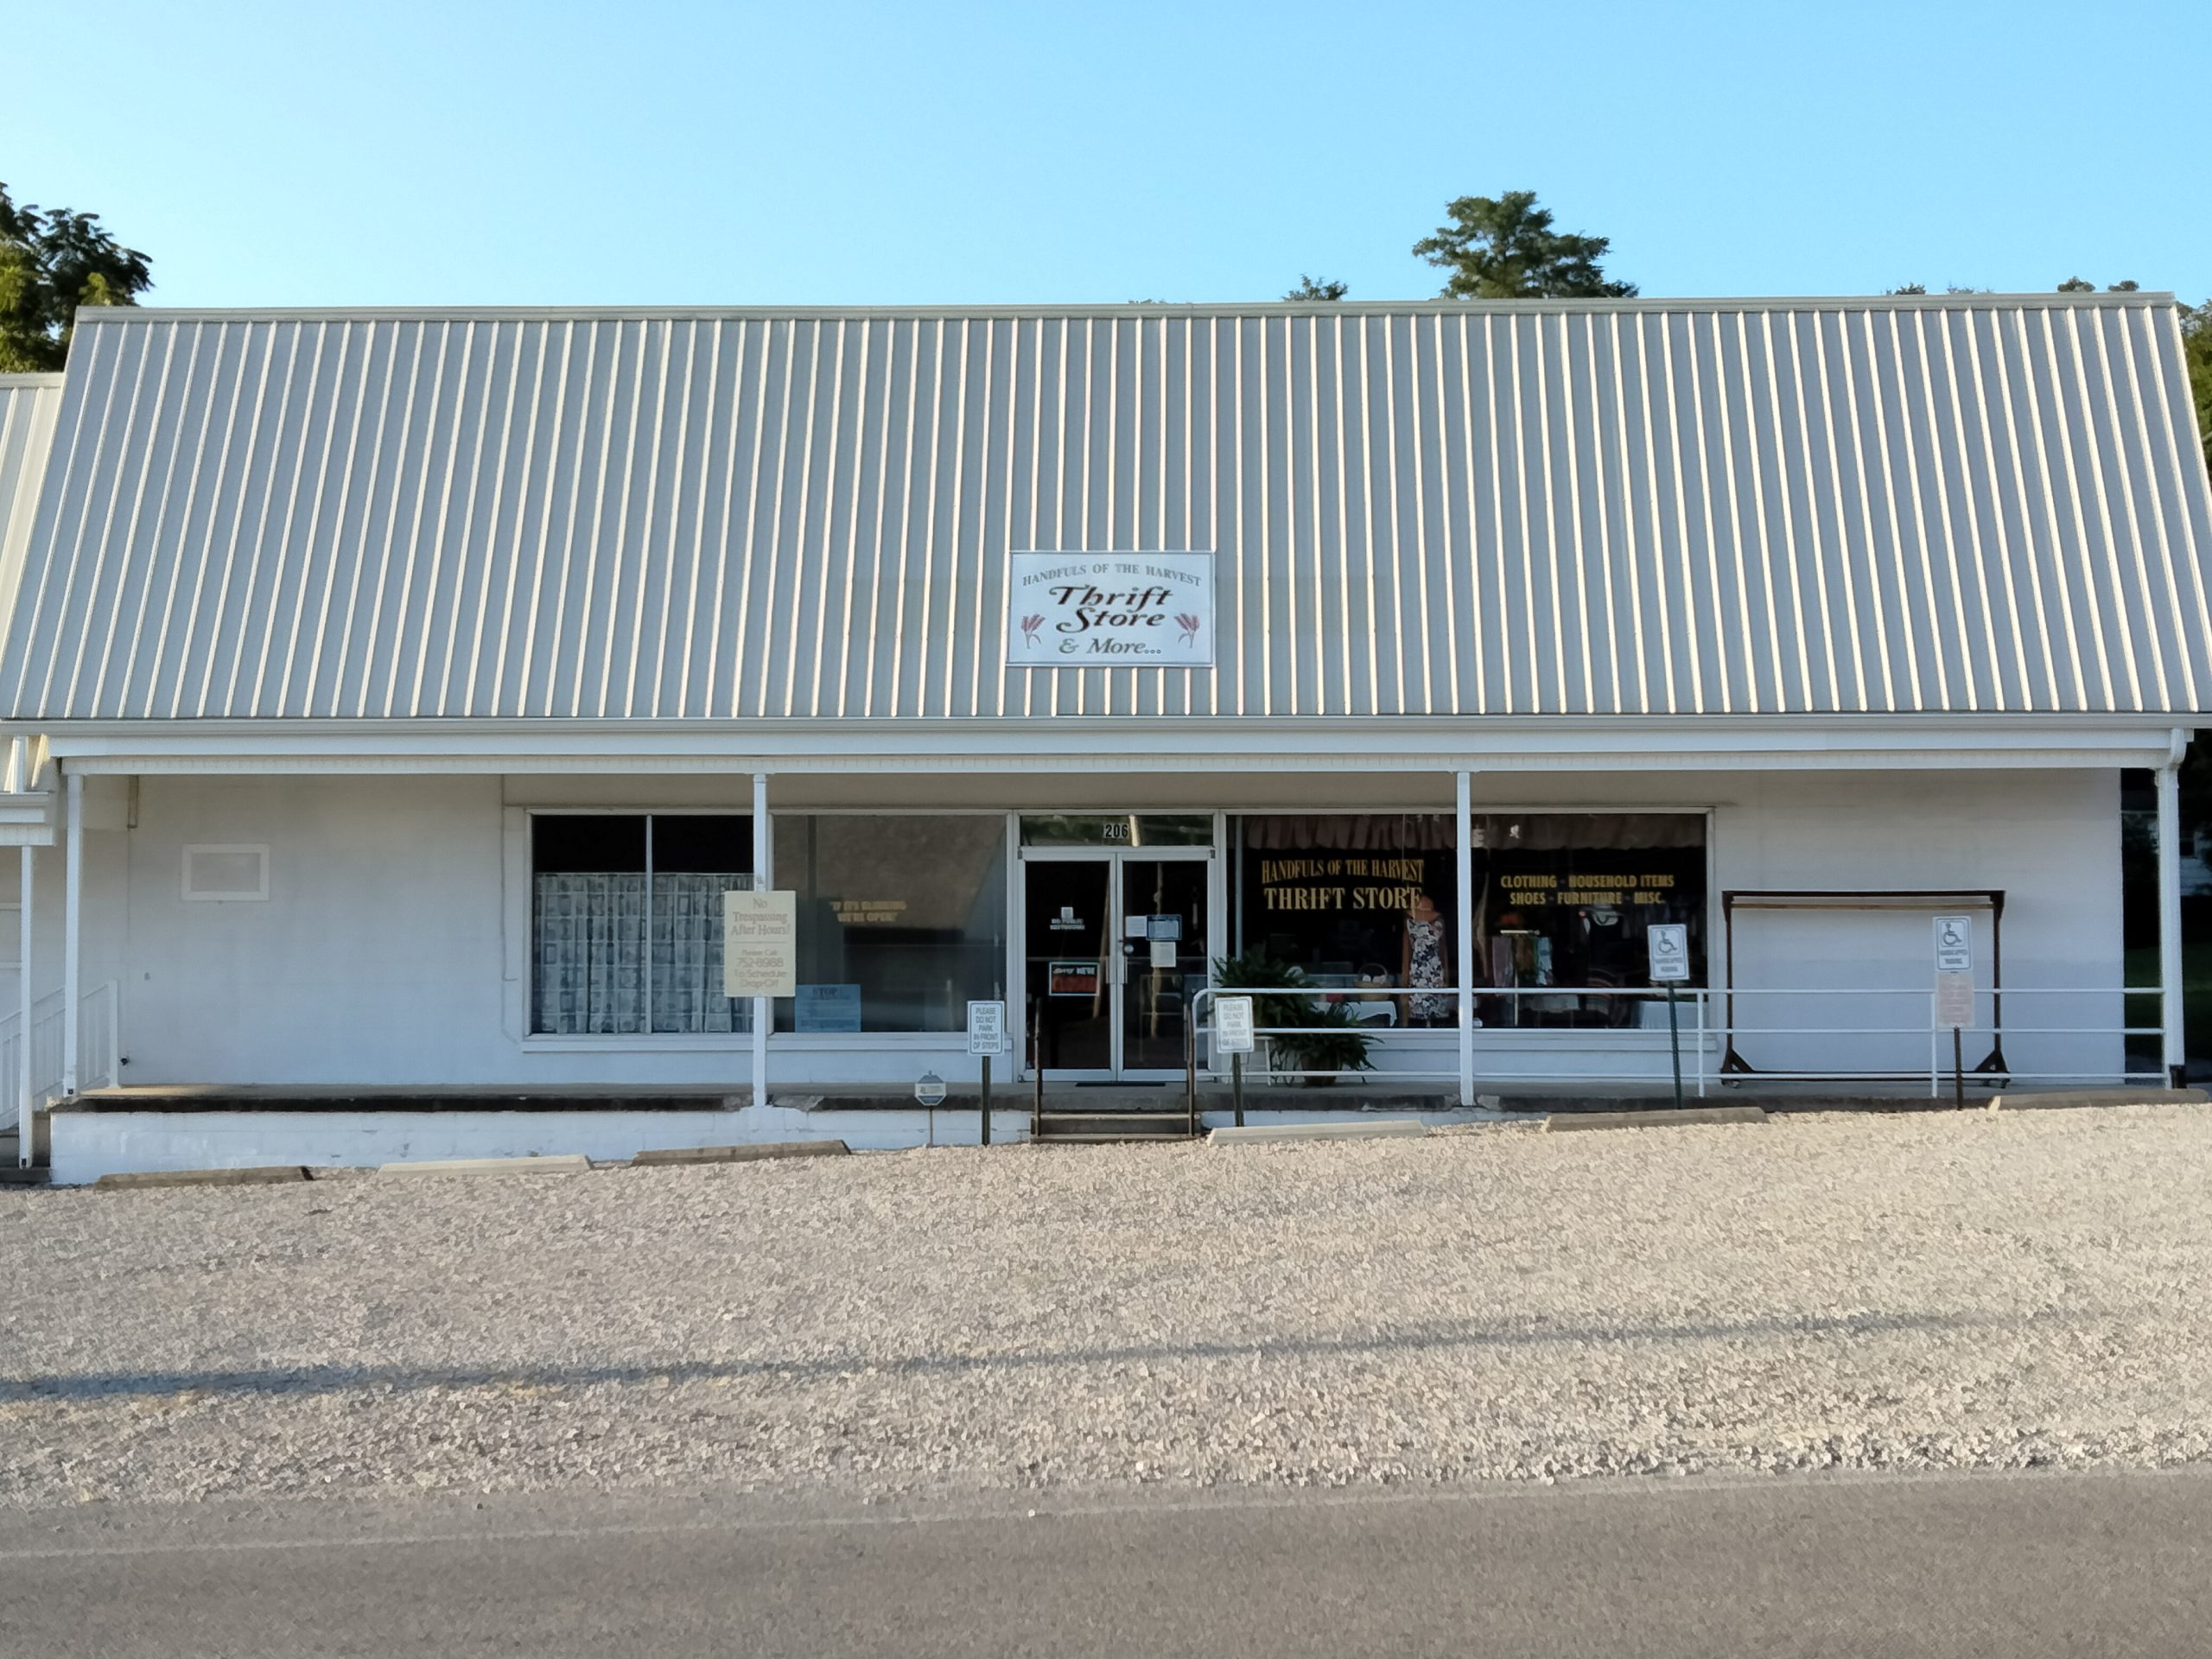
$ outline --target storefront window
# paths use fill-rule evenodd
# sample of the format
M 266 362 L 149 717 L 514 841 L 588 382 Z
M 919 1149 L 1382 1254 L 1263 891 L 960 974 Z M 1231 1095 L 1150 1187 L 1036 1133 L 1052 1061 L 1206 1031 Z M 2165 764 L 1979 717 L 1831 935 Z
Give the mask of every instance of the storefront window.
M 945 1033 L 965 1029 L 967 1001 L 1003 998 L 1006 952 L 1006 823 L 1001 816 L 776 816 L 776 885 L 796 892 L 798 918 L 798 995 L 778 1008 L 778 1029 L 820 1033 L 861 1032 Z
M 1318 983 L 1341 992 L 1405 991 L 1399 996 L 1351 995 L 1350 1002 L 1364 1022 L 1375 1025 L 1447 1023 L 1455 1018 L 1450 1000 L 1432 993 L 1453 982 L 1450 931 L 1456 904 L 1454 823 L 1449 815 L 1286 815 L 1248 816 L 1238 833 L 1237 921 L 1242 946 L 1288 963 Z
M 1647 929 L 1656 922 L 1688 925 L 1693 983 L 1703 983 L 1705 972 L 1706 819 L 1698 813 L 1496 815 L 1477 817 L 1474 983 L 1533 993 L 1512 998 L 1478 999 L 1478 1017 L 1490 1025 L 1589 1027 L 1634 1026 L 1663 1020 L 1663 1008 L 1651 999 L 1604 996 L 1604 989 L 1649 987 Z
M 726 1033 L 749 1030 L 749 1003 L 722 995 L 722 893 L 751 885 L 751 829 L 748 817 L 715 814 L 548 814 L 532 817 L 532 1031 L 554 1035 Z
M 1602 994 L 1649 985 L 1645 931 L 1655 921 L 1688 924 L 1695 981 L 1705 976 L 1706 822 L 1702 814 L 1549 813 L 1477 816 L 1471 855 L 1472 929 L 1467 966 L 1471 984 L 1525 993 L 1477 999 L 1476 1017 L 1485 1026 L 1632 1027 L 1650 1019 L 1643 1000 Z M 1236 830 L 1236 921 L 1240 950 L 1262 950 L 1341 994 L 1373 1025 L 1453 1025 L 1458 1015 L 1448 990 L 1459 976 L 1455 821 L 1450 815 L 1282 815 L 1243 817 Z

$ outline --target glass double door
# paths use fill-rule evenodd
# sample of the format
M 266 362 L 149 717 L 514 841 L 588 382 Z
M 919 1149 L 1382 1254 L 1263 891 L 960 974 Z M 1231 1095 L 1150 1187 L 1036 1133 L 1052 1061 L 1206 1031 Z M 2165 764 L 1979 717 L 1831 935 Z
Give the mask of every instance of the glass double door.
M 1028 1058 L 1051 1072 L 1101 1080 L 1157 1078 L 1181 1073 L 1186 1063 L 1192 998 L 1207 982 L 1210 859 L 1205 849 L 1186 851 L 1089 854 L 1031 853 L 1024 858 L 1026 988 L 1033 1050 Z

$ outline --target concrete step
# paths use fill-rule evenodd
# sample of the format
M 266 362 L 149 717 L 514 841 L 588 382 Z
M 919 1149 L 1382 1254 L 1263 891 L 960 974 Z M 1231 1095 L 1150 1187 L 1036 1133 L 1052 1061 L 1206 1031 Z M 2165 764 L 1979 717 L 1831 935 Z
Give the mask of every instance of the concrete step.
M 1049 1123 L 1188 1123 L 1191 1116 L 1187 1110 L 1177 1110 L 1177 1113 L 1043 1113 L 1041 1121 Z
M 1191 1139 L 1191 1116 L 1187 1107 L 1166 1110 L 1156 1098 L 1147 1110 L 1118 1104 L 1078 1110 L 1062 1102 L 1058 1109 L 1036 1115 L 1037 1140 L 1053 1143 L 1101 1143 L 1135 1141 L 1182 1141 Z

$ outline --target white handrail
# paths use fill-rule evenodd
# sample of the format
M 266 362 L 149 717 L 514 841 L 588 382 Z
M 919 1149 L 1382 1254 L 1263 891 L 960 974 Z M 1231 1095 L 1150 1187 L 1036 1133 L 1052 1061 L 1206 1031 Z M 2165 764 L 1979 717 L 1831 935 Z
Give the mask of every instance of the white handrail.
M 118 983 L 111 979 L 88 988 L 79 1001 L 80 1089 L 114 1087 L 119 1079 Z M 44 1109 L 61 1098 L 66 995 L 58 989 L 33 1003 L 31 1036 L 31 1090 L 35 1109 Z M 0 1019 L 0 1079 L 17 1077 L 22 1015 L 19 1010 Z M 0 1121 L 14 1121 L 15 1112 L 0 1112 Z
M 1925 1077 L 1930 1095 L 1941 1093 L 1945 1075 L 1939 1038 L 1951 1028 L 1935 1020 L 1933 985 L 1899 987 L 1737 987 L 1734 996 L 1874 996 L 1924 999 L 1929 1014 L 1926 1024 L 1818 1026 L 1744 1025 L 1709 1021 L 1707 1003 L 1732 995 L 1727 988 L 1682 987 L 1676 993 L 1686 1012 L 1680 1039 L 1686 1067 L 1694 1060 L 1695 1091 L 1707 1093 L 1707 1049 L 1732 1052 L 1736 1039 L 1784 1039 L 1804 1037 L 1928 1038 L 1931 1049 L 1926 1068 L 1898 1066 L 1758 1069 L 1745 1075 L 1769 1081 L 1902 1081 Z M 1222 995 L 1302 999 L 1311 1007 L 1395 1000 L 1414 995 L 1452 1000 L 1575 997 L 1656 1001 L 1668 997 L 1666 988 L 1562 985 L 1476 987 L 1325 986 L 1308 984 L 1278 987 L 1204 987 L 1191 1001 L 1191 1070 L 1220 1077 L 1219 1063 L 1199 1064 L 1213 1029 L 1208 1007 Z M 2050 1026 L 1976 1020 L 1959 1029 L 1976 1039 L 2112 1038 L 2121 1046 L 2117 1070 L 2069 1071 L 2007 1065 L 2005 1080 L 2166 1082 L 2164 1068 L 2127 1070 L 2126 1047 L 2128 1039 L 2159 1036 L 2162 1027 L 2128 1025 L 2123 1014 L 2119 1024 Z M 1483 1078 L 1495 1082 L 1665 1082 L 1672 1061 L 1646 1077 L 1633 1068 L 1577 1071 L 1558 1067 L 1508 1072 L 1484 1067 Z M 2159 995 L 2155 987 L 2008 986 L 1976 988 L 1975 995 L 1994 1004 L 2004 996 L 2138 997 Z M 1541 1029 L 1556 1037 L 1580 1033 L 1597 1048 L 1622 1029 L 1653 1035 L 1648 1027 L 1527 1027 L 1473 1026 L 1476 1046 L 1495 1051 L 1500 1038 L 1521 1039 Z M 1359 1025 L 1255 1026 L 1255 1038 L 1351 1031 L 1389 1041 L 1405 1033 Z M 1269 1066 L 1250 1075 L 1268 1078 L 1349 1076 L 1344 1070 L 1297 1070 Z M 1459 1072 L 1390 1067 L 1383 1075 L 1403 1079 L 1455 1078 Z M 1443 1034 L 1451 1027 L 1433 1027 L 1427 1034 Z

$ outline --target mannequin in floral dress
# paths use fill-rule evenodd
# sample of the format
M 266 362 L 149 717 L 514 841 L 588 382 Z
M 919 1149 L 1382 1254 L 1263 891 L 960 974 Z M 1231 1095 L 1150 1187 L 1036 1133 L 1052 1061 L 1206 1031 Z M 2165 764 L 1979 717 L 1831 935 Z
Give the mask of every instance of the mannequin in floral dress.
M 1406 915 L 1400 982 L 1415 992 L 1404 999 L 1406 1020 L 1409 1026 L 1430 1026 L 1449 1022 L 1452 1013 L 1451 997 L 1433 993 L 1443 990 L 1451 982 L 1445 923 L 1429 893 L 1419 891 Z

